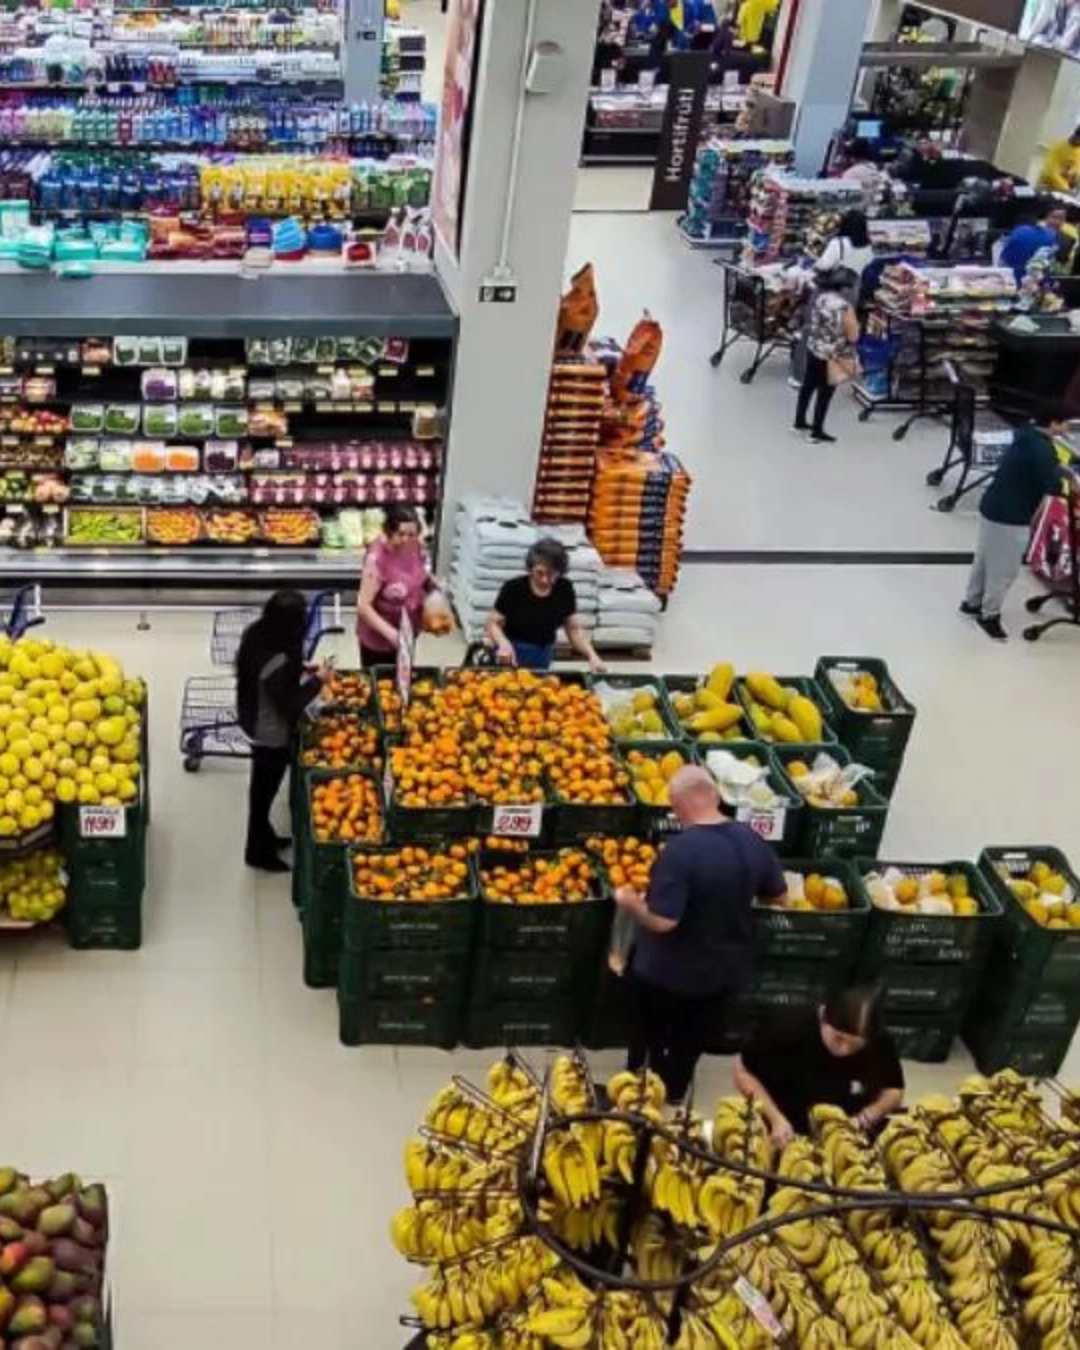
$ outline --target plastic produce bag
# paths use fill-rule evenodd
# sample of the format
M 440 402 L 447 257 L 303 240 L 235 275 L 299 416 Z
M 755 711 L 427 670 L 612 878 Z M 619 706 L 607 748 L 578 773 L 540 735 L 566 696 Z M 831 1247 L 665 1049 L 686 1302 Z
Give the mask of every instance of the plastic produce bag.
M 608 962 L 609 969 L 616 975 L 622 976 L 628 967 L 630 955 L 636 939 L 637 924 L 632 915 L 621 909 L 617 909 L 612 925 L 609 941 Z
M 449 603 L 442 589 L 436 589 L 429 592 L 424 600 L 422 618 L 423 631 L 440 636 L 448 634 L 453 628 L 453 618 Z

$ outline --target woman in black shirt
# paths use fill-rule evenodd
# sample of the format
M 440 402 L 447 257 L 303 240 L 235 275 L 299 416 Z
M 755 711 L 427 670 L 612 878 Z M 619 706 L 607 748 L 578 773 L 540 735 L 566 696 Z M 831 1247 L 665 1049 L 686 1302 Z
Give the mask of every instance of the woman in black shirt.
M 526 574 L 503 584 L 486 627 L 486 636 L 495 647 L 500 664 L 543 670 L 550 668 L 558 629 L 563 628 L 572 649 L 587 662 L 595 674 L 605 669 L 578 617 L 576 595 L 572 582 L 566 576 L 569 560 L 566 548 L 556 540 L 545 537 L 529 549 L 526 559 Z
M 832 1104 L 844 1110 L 862 1130 L 873 1130 L 903 1102 L 904 1076 L 893 1042 L 879 1024 L 875 990 L 849 987 L 831 996 L 822 1007 L 793 1014 L 757 1032 L 735 1062 L 735 1083 L 739 1090 L 759 1102 L 777 1146 L 784 1146 L 794 1135 L 808 1133 L 810 1109 L 817 1104 Z
M 245 857 L 246 865 L 269 872 L 287 872 L 290 868 L 278 855 L 291 841 L 275 834 L 268 819 L 271 807 L 290 764 L 292 738 L 303 712 L 332 676 L 328 669 L 306 674 L 301 653 L 307 617 L 304 597 L 296 591 L 282 590 L 269 597 L 260 618 L 244 631 L 236 659 L 238 721 L 252 743 L 248 821 Z

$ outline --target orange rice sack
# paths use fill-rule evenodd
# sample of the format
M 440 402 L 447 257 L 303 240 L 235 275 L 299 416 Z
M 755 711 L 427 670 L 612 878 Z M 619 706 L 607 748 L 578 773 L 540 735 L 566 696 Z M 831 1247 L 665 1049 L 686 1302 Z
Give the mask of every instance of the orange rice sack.
M 598 315 L 599 308 L 592 265 L 587 263 L 572 277 L 569 291 L 562 297 L 559 310 L 556 344 L 556 355 L 579 354 L 584 350 Z

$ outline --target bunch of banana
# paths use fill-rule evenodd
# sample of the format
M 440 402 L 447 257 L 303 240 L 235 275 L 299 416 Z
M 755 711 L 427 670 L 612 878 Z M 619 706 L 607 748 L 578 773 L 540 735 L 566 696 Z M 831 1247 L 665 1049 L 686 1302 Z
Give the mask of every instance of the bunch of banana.
M 413 1193 L 417 1195 L 499 1190 L 511 1192 L 516 1189 L 516 1165 L 512 1158 L 501 1156 L 484 1158 L 427 1140 L 412 1138 L 407 1142 L 404 1155 L 406 1180 Z
M 881 1282 L 889 1286 L 929 1278 L 929 1268 L 926 1257 L 914 1234 L 903 1228 L 894 1227 L 871 1232 L 865 1235 L 861 1242 L 861 1249 L 876 1271 Z
M 425 1124 L 432 1133 L 444 1139 L 463 1141 L 484 1152 L 510 1154 L 517 1153 L 527 1139 L 530 1131 L 528 1126 L 466 1094 L 453 1082 L 440 1090 L 429 1106 L 425 1118 Z
M 980 1304 L 974 1304 L 959 1310 L 955 1316 L 959 1331 L 971 1350 L 1019 1350 L 1020 1343 L 1009 1311 L 1001 1299 L 993 1299 Z
M 935 1285 L 927 1278 L 916 1278 L 893 1289 L 893 1298 L 899 1320 L 915 1342 L 928 1350 L 945 1344 L 952 1350 L 963 1350 L 963 1344 L 949 1317 L 948 1310 Z
M 812 1122 L 818 1133 L 824 1173 L 829 1183 L 846 1189 L 883 1192 L 888 1189 L 886 1176 L 877 1153 L 847 1115 L 838 1108 L 830 1106 L 816 1106 L 811 1113 Z M 846 1217 L 847 1226 L 860 1246 L 869 1234 L 889 1229 L 894 1220 L 885 1208 L 850 1211 Z
M 575 1209 L 562 1206 L 557 1208 L 550 1221 L 551 1228 L 567 1245 L 577 1251 L 588 1251 L 604 1243 L 617 1248 L 619 1241 L 619 1221 L 622 1204 L 621 1198 L 614 1195 L 605 1195 L 598 1203 L 581 1209 Z
M 696 1198 L 697 1209 L 706 1228 L 714 1237 L 727 1237 L 741 1231 L 760 1217 L 764 1193 L 764 1183 L 751 1178 L 742 1178 L 732 1173 L 716 1172 L 707 1177 L 701 1185 Z
M 683 1272 L 687 1256 L 685 1244 L 677 1238 L 666 1219 L 657 1212 L 648 1212 L 636 1223 L 631 1239 L 630 1249 L 635 1267 L 643 1280 L 654 1282 L 669 1282 L 679 1277 Z
M 782 1151 L 777 1163 L 777 1174 L 783 1178 L 796 1181 L 820 1181 L 822 1177 L 822 1168 L 813 1142 L 807 1138 L 796 1137 Z
M 607 1083 L 607 1094 L 613 1108 L 623 1113 L 643 1115 L 658 1120 L 666 1100 L 666 1090 L 661 1079 L 649 1069 L 638 1072 L 624 1071 L 615 1074 Z
M 559 1202 L 572 1208 L 579 1208 L 593 1204 L 601 1198 L 601 1182 L 596 1153 L 584 1143 L 575 1126 L 573 1130 L 559 1130 L 551 1133 L 545 1143 L 542 1163 L 544 1173 L 555 1197 Z
M 529 1124 L 534 1124 L 540 1109 L 540 1094 L 534 1081 L 526 1070 L 512 1054 L 493 1064 L 488 1074 L 488 1088 L 492 1101 L 503 1110 L 519 1116 Z
M 678 1337 L 675 1343 L 675 1350 L 717 1350 L 718 1346 L 726 1350 L 740 1350 L 741 1343 L 736 1337 L 733 1331 L 720 1320 L 710 1314 L 694 1311 L 687 1311 L 682 1316 Z
M 699 1315 L 710 1328 L 717 1331 L 722 1327 L 732 1335 L 739 1350 L 771 1350 L 775 1345 L 774 1339 L 756 1319 L 745 1302 L 732 1290 L 727 1289 L 719 1293 L 709 1289 L 699 1287 L 694 1290 L 695 1307 Z M 817 1350 L 832 1350 L 823 1344 Z
M 701 1184 L 697 1167 L 687 1159 L 670 1152 L 664 1160 L 650 1159 L 646 1175 L 646 1182 L 653 1207 L 669 1214 L 676 1223 L 688 1229 L 694 1229 L 702 1222 L 698 1206 L 698 1193 Z
M 756 1102 L 752 1099 L 729 1097 L 718 1102 L 713 1121 L 713 1149 L 719 1156 L 765 1170 L 771 1166 L 772 1148 L 768 1126 Z
M 417 1314 L 428 1328 L 448 1331 L 454 1328 L 478 1328 L 501 1313 L 511 1311 L 537 1286 L 544 1275 L 556 1265 L 558 1258 L 536 1238 L 530 1236 L 506 1244 L 493 1253 L 469 1259 L 434 1270 L 428 1283 L 413 1290 L 412 1301 Z
M 399 1212 L 392 1221 L 391 1232 L 394 1243 L 408 1259 L 427 1262 L 452 1261 L 518 1231 L 524 1218 L 517 1197 L 480 1197 L 467 1200 L 449 1196 L 446 1202 L 426 1199 Z
M 558 1055 L 552 1063 L 550 1075 L 551 1099 L 555 1108 L 565 1115 L 576 1115 L 593 1109 L 595 1104 L 588 1074 L 584 1062 L 574 1055 Z
M 638 1138 L 633 1127 L 626 1121 L 610 1119 L 601 1123 L 600 1130 L 600 1172 L 602 1179 L 618 1177 L 630 1185 L 634 1180 L 634 1171 L 638 1148 Z
M 558 1278 L 548 1278 L 543 1281 L 543 1295 L 530 1310 L 526 1325 L 531 1334 L 550 1344 L 572 1350 L 596 1345 L 598 1301 L 594 1293 L 571 1274 Z

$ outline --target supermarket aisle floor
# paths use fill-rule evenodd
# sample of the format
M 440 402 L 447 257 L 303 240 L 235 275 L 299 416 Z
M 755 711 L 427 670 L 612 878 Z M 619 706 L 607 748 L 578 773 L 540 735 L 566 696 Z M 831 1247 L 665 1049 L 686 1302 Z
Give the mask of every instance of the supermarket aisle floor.
M 403 1200 L 400 1152 L 426 1101 L 453 1070 L 480 1071 L 495 1055 L 338 1046 L 333 993 L 306 990 L 300 979 L 300 936 L 283 882 L 246 873 L 239 861 L 245 778 L 240 765 L 208 764 L 197 777 L 183 773 L 175 745 L 183 677 L 207 669 L 208 615 L 154 615 L 150 632 L 136 632 L 134 615 L 98 613 L 51 616 L 47 631 L 54 638 L 110 651 L 150 682 L 154 813 L 145 946 L 139 953 L 75 953 L 51 935 L 0 944 L 0 1064 L 5 1078 L 0 1157 L 36 1174 L 71 1169 L 109 1181 L 116 1220 L 111 1269 L 122 1350 L 184 1350 L 210 1342 L 241 1350 L 398 1350 L 406 1338 L 397 1324 L 414 1273 L 390 1248 L 387 1221 Z M 953 614 L 957 569 L 690 568 L 672 607 L 653 668 L 699 670 L 722 658 L 788 671 L 809 669 L 820 652 L 881 652 L 921 710 L 886 847 L 899 858 L 972 856 L 984 843 L 1047 840 L 1073 846 L 1080 800 L 1073 779 L 1049 768 L 1080 759 L 1080 721 L 1061 713 L 1074 698 L 1077 636 L 1066 633 L 1038 646 L 992 647 Z M 913 1070 L 914 1091 L 949 1090 L 969 1063 L 959 1052 L 949 1065 Z M 727 1089 L 727 1063 L 711 1060 L 700 1078 L 703 1101 Z M 456 659 L 450 647 L 423 654 Z
M 707 359 L 718 346 L 722 322 L 723 275 L 708 252 L 693 252 L 678 240 L 672 214 L 601 213 L 594 208 L 574 215 L 567 261 L 567 275 L 589 260 L 595 264 L 600 307 L 596 332 L 623 340 L 646 309 L 664 326 L 664 347 L 654 380 L 663 405 L 668 447 L 683 461 L 694 480 L 686 539 L 687 549 L 734 551 L 916 552 L 961 551 L 973 547 L 972 496 L 951 516 L 929 509 L 940 493 L 925 487 L 925 474 L 940 463 L 948 436 L 940 424 L 921 422 L 901 444 L 891 438 L 899 417 L 880 413 L 863 425 L 856 420 L 857 408 L 848 392 L 839 393 L 830 416 L 830 430 L 840 438 L 835 446 L 810 445 L 791 431 L 795 394 L 787 385 L 787 361 L 782 354 L 769 358 L 749 387 L 738 380 L 752 359 L 753 346 L 739 341 L 715 372 Z

